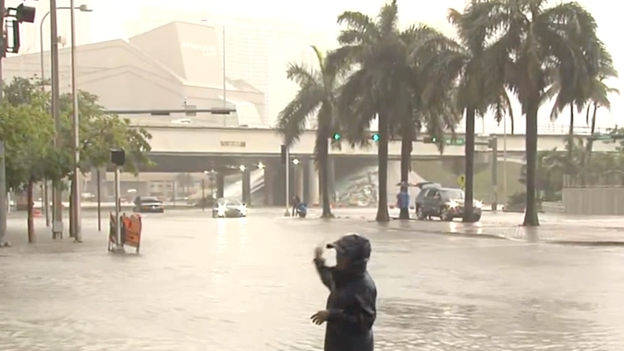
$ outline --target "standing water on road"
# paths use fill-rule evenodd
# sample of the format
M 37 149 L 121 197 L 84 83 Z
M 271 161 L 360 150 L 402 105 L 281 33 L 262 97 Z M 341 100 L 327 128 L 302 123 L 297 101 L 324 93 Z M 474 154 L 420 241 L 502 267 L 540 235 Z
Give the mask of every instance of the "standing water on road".
M 26 351 L 153 350 L 179 351 L 206 350 L 302 351 L 321 350 L 324 328 L 310 324 L 309 316 L 325 306 L 327 291 L 318 280 L 312 262 L 313 248 L 321 242 L 333 240 L 350 231 L 358 231 L 371 239 L 374 248 L 369 269 L 379 288 L 378 317 L 375 327 L 376 350 L 479 350 L 624 351 L 624 256 L 621 251 L 528 244 L 498 240 L 460 238 L 388 231 L 361 220 L 300 220 L 252 213 L 248 219 L 211 219 L 207 213 L 146 215 L 141 256 L 106 254 L 104 233 L 87 232 L 96 225 L 85 219 L 85 244 L 48 243 L 26 248 L 17 246 L 0 252 L 0 350 Z

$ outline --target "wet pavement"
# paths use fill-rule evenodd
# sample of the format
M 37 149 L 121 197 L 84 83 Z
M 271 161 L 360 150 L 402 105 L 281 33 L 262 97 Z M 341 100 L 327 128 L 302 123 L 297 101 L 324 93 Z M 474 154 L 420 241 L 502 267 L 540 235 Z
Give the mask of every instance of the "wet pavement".
M 105 233 L 97 233 L 94 216 L 84 218 L 84 243 L 50 242 L 47 231 L 39 231 L 39 244 L 23 245 L 22 220 L 10 219 L 12 248 L 0 250 L 0 350 L 167 350 L 308 351 L 322 349 L 323 328 L 310 324 L 309 316 L 323 307 L 327 293 L 318 280 L 311 263 L 313 246 L 351 231 L 362 232 L 373 241 L 373 256 L 370 268 L 379 288 L 378 319 L 375 328 L 377 350 L 486 350 L 621 351 L 624 347 L 624 249 L 617 247 L 602 248 L 538 245 L 519 241 L 479 239 L 446 235 L 427 235 L 417 230 L 397 230 L 365 221 L 347 219 L 328 222 L 314 219 L 282 218 L 276 211 L 259 210 L 246 219 L 213 219 L 199 212 L 145 215 L 142 254 L 121 256 L 106 254 Z M 483 225 L 501 225 L 490 218 Z M 427 223 L 430 227 L 451 224 Z

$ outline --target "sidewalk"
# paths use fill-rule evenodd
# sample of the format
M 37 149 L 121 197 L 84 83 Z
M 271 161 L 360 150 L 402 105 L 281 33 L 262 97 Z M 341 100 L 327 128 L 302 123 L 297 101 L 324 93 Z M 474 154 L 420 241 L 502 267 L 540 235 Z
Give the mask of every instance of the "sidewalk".
M 87 252 L 106 252 L 106 243 L 108 232 L 108 224 L 104 227 L 102 232 L 98 232 L 97 229 L 87 226 L 83 226 L 82 231 L 82 243 L 75 243 L 73 238 L 70 238 L 66 229 L 62 240 L 53 240 L 51 229 L 42 225 L 39 221 L 35 223 L 35 230 L 36 242 L 32 244 L 28 243 L 26 223 L 21 219 L 10 219 L 8 223 L 7 233 L 4 239 L 10 243 L 10 247 L 6 248 L 0 248 L 0 255 L 11 254 L 34 253 L 64 253 Z
M 624 225 L 616 226 L 601 226 L 600 220 L 593 224 L 589 223 L 582 225 L 574 224 L 546 223 L 538 227 L 527 227 L 498 223 L 476 223 L 421 221 L 401 221 L 395 220 L 383 226 L 389 230 L 406 231 L 416 233 L 431 234 L 511 240 L 529 242 L 537 242 L 566 245 L 603 246 L 624 246 Z

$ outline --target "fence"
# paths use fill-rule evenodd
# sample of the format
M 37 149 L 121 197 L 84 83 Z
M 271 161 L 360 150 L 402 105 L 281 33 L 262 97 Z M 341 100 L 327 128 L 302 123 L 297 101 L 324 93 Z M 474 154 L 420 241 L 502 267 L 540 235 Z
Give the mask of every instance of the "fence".
M 624 215 L 624 172 L 620 171 L 613 171 L 599 174 L 569 175 L 564 175 L 564 185 L 562 191 L 562 200 L 566 213 L 570 214 L 585 215 Z

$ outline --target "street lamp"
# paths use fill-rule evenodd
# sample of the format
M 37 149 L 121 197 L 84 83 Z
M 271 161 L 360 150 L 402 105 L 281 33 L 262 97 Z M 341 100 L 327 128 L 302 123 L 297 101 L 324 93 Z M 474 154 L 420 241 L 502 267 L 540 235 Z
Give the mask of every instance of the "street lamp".
M 45 21 L 50 15 L 50 11 L 48 11 L 42 18 L 40 22 L 40 60 L 41 78 L 42 82 L 45 78 L 44 55 L 44 49 L 43 51 L 44 43 L 44 33 L 43 33 Z M 81 5 L 73 8 L 81 12 L 90 12 L 94 11 L 86 5 Z M 57 7 L 57 10 L 71 10 L 72 8 L 66 6 L 64 7 Z M 42 84 L 42 90 L 44 89 L 44 85 Z
M 298 165 L 300 163 L 299 159 L 293 159 L 292 163 L 295 165 Z
M 246 170 L 246 166 L 244 165 L 240 165 L 239 168 L 241 172 L 244 172 Z

